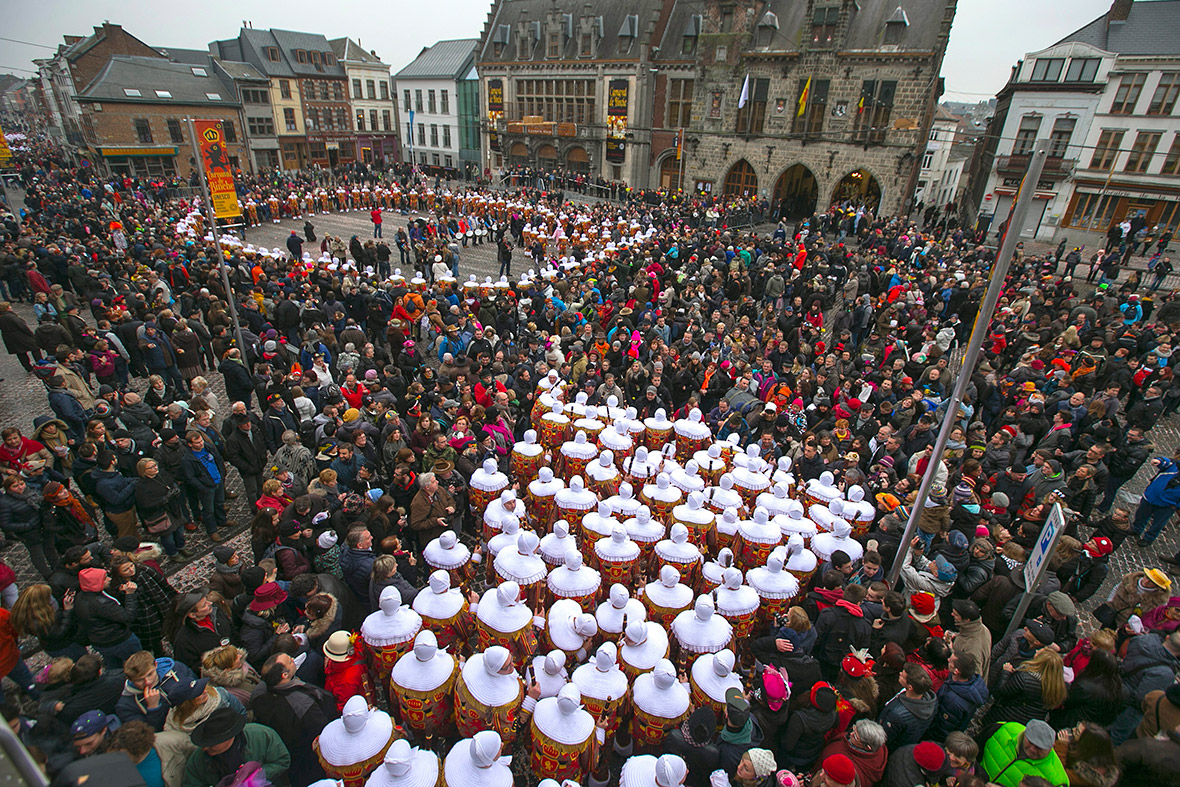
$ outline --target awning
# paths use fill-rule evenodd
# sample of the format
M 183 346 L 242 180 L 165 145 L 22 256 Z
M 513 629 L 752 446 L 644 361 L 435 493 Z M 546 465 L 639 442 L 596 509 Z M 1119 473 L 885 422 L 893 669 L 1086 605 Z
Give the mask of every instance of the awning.
M 100 147 L 96 149 L 99 156 L 106 157 L 149 156 L 174 156 L 178 154 L 178 147 L 151 147 L 137 146 L 135 147 Z

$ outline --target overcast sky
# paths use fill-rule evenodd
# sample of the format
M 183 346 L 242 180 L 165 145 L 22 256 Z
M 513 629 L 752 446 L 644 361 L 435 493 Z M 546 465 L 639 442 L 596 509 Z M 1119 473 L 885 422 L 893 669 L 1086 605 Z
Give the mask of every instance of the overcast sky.
M 422 47 L 441 39 L 480 36 L 490 5 L 489 0 L 397 0 L 381 3 L 344 0 L 311 2 L 307 0 L 251 0 L 247 3 L 213 0 L 162 5 L 158 0 L 57 0 L 7 13 L 4 37 L 34 44 L 56 46 L 64 33 L 83 35 L 105 19 L 117 23 L 150 45 L 206 49 L 208 41 L 233 37 L 245 18 L 258 28 L 273 27 L 323 33 L 330 38 L 351 36 L 376 53 L 396 71 L 414 59 Z M 994 95 L 1006 82 L 1011 66 L 1027 52 L 1043 48 L 1102 14 L 1110 5 L 1110 0 L 962 0 L 959 4 L 944 67 L 948 100 L 979 101 Z M 0 40 L 0 71 L 28 77 L 32 59 L 49 55 L 50 49 Z M 894 2 L 890 0 L 860 0 L 864 2 Z

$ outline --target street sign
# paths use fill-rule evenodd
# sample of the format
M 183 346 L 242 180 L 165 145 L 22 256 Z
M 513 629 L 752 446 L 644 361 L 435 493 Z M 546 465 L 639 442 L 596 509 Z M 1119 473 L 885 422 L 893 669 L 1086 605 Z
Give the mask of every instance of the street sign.
M 1060 503 L 1054 503 L 1035 545 L 1024 566 L 1025 586 L 1028 591 L 1034 591 L 1043 565 L 1052 554 L 1058 538 L 1065 528 L 1064 513 Z
M 194 124 L 197 135 L 196 139 L 214 213 L 218 219 L 239 217 L 241 212 L 237 197 L 232 168 L 223 134 L 223 122 L 216 120 L 195 120 Z

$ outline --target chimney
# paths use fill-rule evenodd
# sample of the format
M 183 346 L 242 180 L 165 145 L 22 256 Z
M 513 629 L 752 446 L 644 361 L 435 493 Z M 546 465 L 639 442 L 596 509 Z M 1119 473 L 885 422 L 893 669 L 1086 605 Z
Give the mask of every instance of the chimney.
M 1134 0 L 1113 0 L 1112 4 L 1107 14 L 1107 19 L 1108 23 L 1118 21 L 1122 22 L 1127 20 Z

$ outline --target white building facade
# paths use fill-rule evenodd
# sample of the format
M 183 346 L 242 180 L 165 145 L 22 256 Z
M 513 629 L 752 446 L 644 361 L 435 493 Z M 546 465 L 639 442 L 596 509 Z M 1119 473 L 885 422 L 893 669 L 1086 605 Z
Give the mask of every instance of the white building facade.
M 962 158 L 952 159 L 951 155 L 959 119 L 943 107 L 938 106 L 929 136 L 929 140 L 922 160 L 914 202 L 941 209 L 954 200 L 963 166 Z
M 402 159 L 431 174 L 457 176 L 460 166 L 460 134 L 459 81 L 465 78 L 473 66 L 477 39 L 462 39 L 439 42 L 423 50 L 416 59 L 394 76 L 395 99 L 401 109 Z
M 366 51 L 356 42 L 347 38 L 330 40 L 330 44 L 346 74 L 350 107 L 357 138 L 357 159 L 367 164 L 380 164 L 386 161 L 399 159 L 397 114 L 390 78 L 390 67 L 377 56 L 375 51 Z

